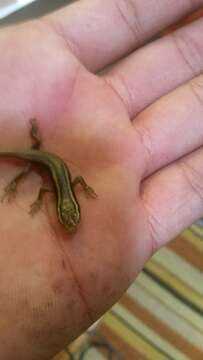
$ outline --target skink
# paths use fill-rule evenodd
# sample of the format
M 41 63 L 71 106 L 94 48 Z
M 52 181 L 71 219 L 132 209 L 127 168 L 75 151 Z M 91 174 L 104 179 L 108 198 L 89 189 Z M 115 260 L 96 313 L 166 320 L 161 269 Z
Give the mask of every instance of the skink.
M 79 176 L 72 181 L 71 174 L 67 166 L 63 160 L 55 154 L 40 150 L 38 148 L 41 143 L 37 130 L 36 122 L 32 122 L 31 136 L 35 140 L 35 144 L 31 149 L 13 150 L 0 150 L 0 156 L 5 157 L 12 157 L 22 159 L 28 161 L 28 164 L 37 163 L 41 164 L 47 167 L 50 172 L 55 188 L 57 196 L 57 213 L 59 222 L 71 233 L 76 232 L 80 219 L 80 207 L 76 198 L 73 187 L 78 183 L 80 183 L 87 194 L 93 197 L 97 196 L 93 189 L 87 185 L 83 177 Z M 26 170 L 17 175 L 15 179 L 6 187 L 5 192 L 6 195 L 14 189 L 11 188 L 16 188 L 17 183 L 23 175 L 29 171 L 30 167 L 28 166 Z M 33 203 L 32 208 L 35 212 L 36 208 L 40 208 L 43 195 L 48 189 L 44 187 L 40 189 L 37 201 Z

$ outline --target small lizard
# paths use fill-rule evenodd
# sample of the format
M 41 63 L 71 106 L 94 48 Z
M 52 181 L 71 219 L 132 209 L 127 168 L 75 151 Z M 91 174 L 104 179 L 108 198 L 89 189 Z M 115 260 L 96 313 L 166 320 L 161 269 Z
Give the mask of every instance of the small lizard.
M 74 192 L 74 186 L 79 183 L 80 183 L 86 193 L 90 196 L 95 198 L 97 196 L 93 189 L 89 186 L 88 186 L 83 177 L 79 176 L 72 181 L 71 174 L 65 162 L 58 156 L 40 149 L 41 143 L 36 120 L 31 120 L 31 129 L 30 134 L 33 140 L 33 144 L 32 149 L 0 150 L 0 156 L 9 157 L 14 157 L 28 161 L 24 169 L 6 186 L 4 195 L 2 199 L 12 193 L 15 193 L 18 182 L 30 171 L 32 163 L 36 163 L 44 165 L 50 172 L 55 187 L 55 191 L 57 195 L 57 213 L 59 222 L 64 225 L 68 232 L 72 233 L 76 231 L 80 220 L 80 207 Z M 33 214 L 41 208 L 43 196 L 48 191 L 54 191 L 43 186 L 39 191 L 37 199 L 31 206 L 31 213 Z

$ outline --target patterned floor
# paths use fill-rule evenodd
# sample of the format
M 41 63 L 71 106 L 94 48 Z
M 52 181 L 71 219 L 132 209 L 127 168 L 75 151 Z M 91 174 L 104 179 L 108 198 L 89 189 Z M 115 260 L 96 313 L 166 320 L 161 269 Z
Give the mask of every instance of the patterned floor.
M 145 359 L 160 360 L 165 359 L 184 360 L 188 359 L 197 360 L 203 360 L 203 231 L 200 226 L 194 225 L 166 247 L 161 249 L 149 262 L 125 295 L 103 318 L 97 330 L 101 344 L 106 341 L 119 352 L 121 359 Z M 109 359 L 103 346 L 92 348 L 81 359 L 94 360 Z M 57 360 L 70 359 L 66 353 L 58 355 Z M 87 348 L 89 342 L 85 341 L 81 349 Z M 80 358 L 78 351 L 74 359 Z M 95 339 L 90 336 L 89 341 Z M 120 358 L 115 355 L 114 359 Z

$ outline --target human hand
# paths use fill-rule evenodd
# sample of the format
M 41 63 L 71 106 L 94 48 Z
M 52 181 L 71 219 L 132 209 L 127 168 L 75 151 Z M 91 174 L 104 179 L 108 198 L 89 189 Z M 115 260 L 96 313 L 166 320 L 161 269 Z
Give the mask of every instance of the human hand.
M 61 156 L 69 166 L 74 175 L 82 175 L 98 194 L 98 200 L 87 200 L 78 189 L 77 197 L 81 207 L 82 220 L 77 233 L 72 237 L 58 224 L 53 199 L 47 195 L 46 207 L 34 217 L 30 217 L 28 210 L 35 197 L 41 183 L 40 176 L 34 172 L 19 186 L 17 198 L 10 204 L 1 204 L 1 249 L 0 253 L 1 277 L 0 297 L 2 310 L 0 332 L 3 345 L 0 351 L 1 358 L 31 359 L 47 359 L 78 335 L 119 299 L 152 254 L 179 232 L 201 216 L 203 211 L 201 158 L 203 137 L 201 96 L 202 75 L 202 45 L 201 36 L 203 24 L 200 20 L 169 35 L 140 48 L 148 39 L 173 22 L 203 5 L 203 1 L 173 3 L 164 0 L 158 6 L 156 1 L 116 1 L 87 0 L 70 6 L 44 18 L 18 26 L 2 29 L 0 33 L 0 86 L 1 140 L 1 148 L 30 147 L 28 119 L 37 118 L 45 149 Z M 1 191 L 19 169 L 19 163 L 1 160 Z M 96 76 L 95 73 L 110 65 L 109 69 Z M 112 65 L 115 61 L 122 58 L 120 63 Z

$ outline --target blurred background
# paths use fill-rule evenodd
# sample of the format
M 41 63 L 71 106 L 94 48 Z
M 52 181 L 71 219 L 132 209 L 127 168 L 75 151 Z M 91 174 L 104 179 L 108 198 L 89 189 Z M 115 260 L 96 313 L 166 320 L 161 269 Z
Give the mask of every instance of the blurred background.
M 44 14 L 66 5 L 72 1 L 70 0 L 0 0 L 0 24 L 7 24 L 12 22 L 16 22 L 36 17 Z

